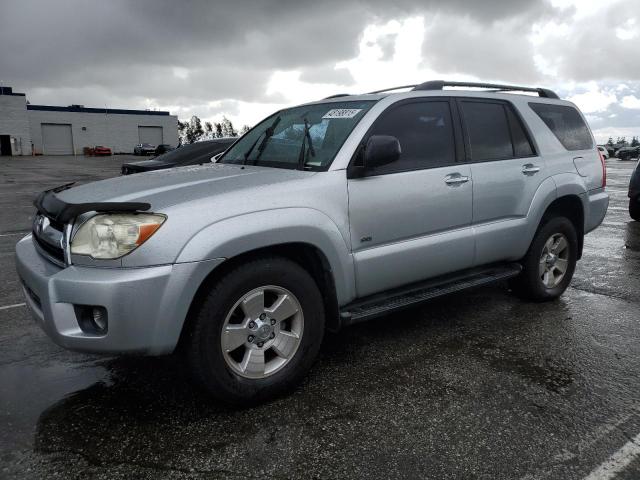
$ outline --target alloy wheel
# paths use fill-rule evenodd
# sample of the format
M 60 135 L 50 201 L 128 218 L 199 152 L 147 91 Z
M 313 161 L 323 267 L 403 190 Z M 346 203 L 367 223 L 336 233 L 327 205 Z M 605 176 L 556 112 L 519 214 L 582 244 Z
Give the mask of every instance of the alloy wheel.
M 226 316 L 221 333 L 221 345 L 225 362 L 237 374 L 245 378 L 258 379 L 265 378 L 277 372 L 290 362 L 299 347 L 303 333 L 304 319 L 301 305 L 297 298 L 288 290 L 279 286 L 269 285 L 256 288 L 245 294 L 236 302 Z

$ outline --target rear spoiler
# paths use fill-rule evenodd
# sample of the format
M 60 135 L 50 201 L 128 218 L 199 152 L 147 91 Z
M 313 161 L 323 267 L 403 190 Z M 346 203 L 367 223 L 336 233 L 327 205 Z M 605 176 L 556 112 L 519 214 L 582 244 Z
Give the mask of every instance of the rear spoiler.
M 84 213 L 93 211 L 98 212 L 124 212 L 147 211 L 152 207 L 149 203 L 137 202 L 102 202 L 82 203 L 74 204 L 65 202 L 56 196 L 56 193 L 69 189 L 75 182 L 66 184 L 41 192 L 35 200 L 34 205 L 38 211 L 46 216 L 53 221 L 60 224 L 65 224 Z

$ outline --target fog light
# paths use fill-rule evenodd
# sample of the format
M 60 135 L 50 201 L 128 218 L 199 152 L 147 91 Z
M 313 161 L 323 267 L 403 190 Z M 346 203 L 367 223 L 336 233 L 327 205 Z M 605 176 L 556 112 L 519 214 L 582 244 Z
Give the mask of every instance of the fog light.
M 74 305 L 74 308 L 79 326 L 84 333 L 95 335 L 105 335 L 108 330 L 108 317 L 106 309 L 102 306 L 80 305 Z
M 102 307 L 92 307 L 92 314 L 93 322 L 96 327 L 99 331 L 107 331 L 107 325 L 106 310 Z

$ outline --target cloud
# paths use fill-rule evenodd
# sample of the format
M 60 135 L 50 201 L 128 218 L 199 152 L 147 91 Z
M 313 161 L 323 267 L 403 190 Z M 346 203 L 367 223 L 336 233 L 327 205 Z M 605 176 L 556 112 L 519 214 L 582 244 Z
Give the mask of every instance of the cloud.
M 621 104 L 622 107 L 629 109 L 640 109 L 640 98 L 637 97 L 633 95 L 628 95 L 623 97 Z
M 557 89 L 583 107 L 597 127 L 628 128 L 639 123 L 634 101 L 640 97 L 640 56 L 636 55 L 640 3 L 634 0 L 488 0 L 480 2 L 467 0 L 291 0 L 185 1 L 163 0 L 4 0 L 0 22 L 0 78 L 4 84 L 26 92 L 31 103 L 105 105 L 113 107 L 169 109 L 184 118 L 194 114 L 212 120 L 225 114 L 240 122 L 253 123 L 275 109 L 339 92 L 359 92 L 436 78 L 471 79 L 543 85 Z
M 589 91 L 583 93 L 575 94 L 567 99 L 573 102 L 585 113 L 594 113 L 605 112 L 611 104 L 617 102 L 616 94 L 608 91 L 602 91 L 594 84 L 592 84 Z

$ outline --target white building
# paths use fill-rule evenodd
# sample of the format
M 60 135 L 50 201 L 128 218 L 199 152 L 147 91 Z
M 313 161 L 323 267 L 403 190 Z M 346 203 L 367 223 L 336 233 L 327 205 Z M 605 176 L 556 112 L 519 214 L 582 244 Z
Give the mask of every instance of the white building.
M 106 146 L 110 147 L 114 153 L 132 153 L 136 144 L 140 143 L 177 145 L 178 140 L 177 117 L 168 112 L 156 111 L 101 108 L 86 108 L 80 105 L 65 107 L 27 104 L 25 94 L 21 93 L 14 93 L 10 87 L 0 87 L 0 155 L 7 155 L 65 155 L 82 154 L 85 147 Z

